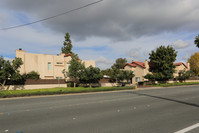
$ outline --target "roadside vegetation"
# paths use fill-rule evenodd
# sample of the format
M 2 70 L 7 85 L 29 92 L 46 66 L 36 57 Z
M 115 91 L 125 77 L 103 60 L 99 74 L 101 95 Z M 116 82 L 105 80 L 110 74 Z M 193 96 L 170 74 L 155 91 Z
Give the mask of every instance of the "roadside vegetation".
M 91 92 L 95 92 L 106 91 L 123 90 L 134 89 L 134 87 L 130 86 L 132 87 L 99 87 L 93 88 L 83 87 L 79 87 L 73 88 L 75 87 L 70 87 L 64 88 L 60 87 L 49 89 L 41 89 L 25 90 L 6 90 L 0 91 L 0 98 L 17 97 L 31 96 L 42 95 L 46 95 L 63 94 L 78 93 Z
M 184 82 L 182 83 L 170 83 L 158 84 L 150 85 L 148 86 L 155 87 L 165 87 L 178 86 L 191 85 L 199 85 L 199 82 Z

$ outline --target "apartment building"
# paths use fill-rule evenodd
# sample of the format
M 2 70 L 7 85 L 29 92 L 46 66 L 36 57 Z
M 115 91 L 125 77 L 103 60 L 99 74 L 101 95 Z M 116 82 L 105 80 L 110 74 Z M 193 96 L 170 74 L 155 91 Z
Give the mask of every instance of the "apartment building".
M 28 53 L 24 50 L 20 49 L 18 50 L 16 50 L 16 57 L 22 58 L 23 64 L 20 69 L 19 68 L 21 74 L 26 73 L 28 73 L 32 71 L 35 71 L 39 73 L 41 79 L 62 79 L 64 78 L 64 74 L 62 72 L 64 68 L 67 72 L 70 64 L 69 63 L 70 59 L 71 61 L 71 55 L 73 54 L 60 54 L 56 55 L 40 54 Z M 85 65 L 85 67 L 89 67 L 90 65 L 94 67 L 95 67 L 95 61 L 82 60 L 82 61 Z
M 124 66 L 124 70 L 129 70 L 133 71 L 135 75 L 132 80 L 133 85 L 134 84 L 140 82 L 146 81 L 148 80 L 143 77 L 148 73 L 150 73 L 149 69 L 151 64 L 146 60 L 147 61 L 143 62 L 132 61 L 132 63 L 128 63 Z M 177 77 L 179 72 L 184 70 L 186 71 L 190 70 L 190 65 L 188 62 L 186 65 L 182 62 L 178 63 L 174 63 L 175 67 L 176 65 L 175 69 L 174 78 Z

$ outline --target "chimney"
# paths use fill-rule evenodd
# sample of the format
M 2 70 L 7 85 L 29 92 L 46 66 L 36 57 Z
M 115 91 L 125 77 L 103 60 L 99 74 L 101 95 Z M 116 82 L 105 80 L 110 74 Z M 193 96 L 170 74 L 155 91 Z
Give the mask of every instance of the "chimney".
M 187 67 L 187 70 L 190 70 L 190 63 L 188 62 L 186 63 Z
M 144 63 L 146 68 L 149 69 L 149 63 L 146 59 Z

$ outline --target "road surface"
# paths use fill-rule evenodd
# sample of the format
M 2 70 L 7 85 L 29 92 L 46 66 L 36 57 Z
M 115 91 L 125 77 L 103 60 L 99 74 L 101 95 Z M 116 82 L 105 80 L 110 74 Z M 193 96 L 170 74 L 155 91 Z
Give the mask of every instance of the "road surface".
M 184 87 L 177 87 L 153 89 L 135 90 L 99 93 L 78 94 L 55 96 L 30 97 L 26 98 L 22 98 L 0 99 L 0 133 L 16 133 L 20 131 L 24 133 L 176 133 L 181 133 L 185 132 L 192 133 L 199 133 L 199 86 L 188 86 Z

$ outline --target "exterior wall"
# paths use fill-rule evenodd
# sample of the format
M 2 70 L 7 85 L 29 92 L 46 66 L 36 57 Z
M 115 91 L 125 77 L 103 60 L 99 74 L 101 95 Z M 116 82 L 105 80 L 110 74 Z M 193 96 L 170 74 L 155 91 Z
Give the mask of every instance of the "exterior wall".
M 136 81 L 136 77 L 138 80 L 138 77 L 140 82 L 147 81 L 147 79 L 144 79 L 144 76 L 149 73 L 152 73 L 150 72 L 149 71 L 149 63 L 147 60 L 144 62 L 145 68 L 138 65 L 135 66 L 137 67 L 129 66 L 131 65 L 126 65 L 124 68 L 124 70 L 129 70 L 133 71 L 135 75 L 133 79 L 132 77 L 132 84 L 136 84 L 137 83 Z M 180 66 L 176 66 L 175 70 L 174 77 L 178 76 L 178 73 L 183 70 L 187 70 L 185 71 L 189 70 L 190 66 L 189 68 L 189 63 L 187 63 L 187 67 L 185 67 L 182 63 Z
M 48 89 L 58 87 L 67 87 L 67 84 L 44 84 L 40 85 L 15 85 L 5 86 L 5 87 L 9 89 L 7 90 L 22 90 L 27 89 L 25 90 L 34 89 Z
M 135 69 L 134 73 L 135 75 L 132 80 L 132 83 L 135 84 L 137 83 L 136 78 L 139 78 L 139 81 L 144 81 L 144 77 L 142 76 L 145 76 L 145 72 L 144 68 L 143 68 L 139 66 L 138 65 Z
M 199 80 L 187 80 L 184 82 L 199 82 Z M 175 81 L 168 81 L 168 83 L 175 83 Z M 178 82 L 178 81 L 177 80 L 177 82 Z
M 124 68 L 124 70 L 136 71 L 135 70 L 135 68 L 128 65 L 127 64 Z
M 28 73 L 32 71 L 35 71 L 39 73 L 41 79 L 49 79 L 64 78 L 62 71 L 64 68 L 67 72 L 68 71 L 67 69 L 69 65 L 69 60 L 70 62 L 71 58 L 70 56 L 64 57 L 64 54 L 56 55 L 38 54 L 26 53 L 26 51 L 22 50 L 16 50 L 16 57 L 18 57 L 22 58 L 23 64 L 20 69 L 19 68 L 21 74 Z M 84 61 L 83 59 L 83 63 L 84 62 L 86 67 L 90 66 L 91 65 L 95 67 L 95 61 Z
M 84 60 L 82 61 L 85 65 L 85 67 L 87 67 L 91 66 L 96 67 L 95 65 L 95 61 L 90 61 L 86 60 L 88 61 Z
M 144 76 L 149 73 L 150 73 L 149 70 L 149 63 L 146 59 L 145 62 L 145 67 L 144 72 Z
M 187 71 L 188 70 L 183 64 L 179 66 L 176 66 L 174 74 L 173 73 L 174 78 L 178 76 L 178 73 L 183 70 Z
M 137 82 L 136 83 L 136 78 L 139 78 L 141 80 L 139 81 L 144 81 L 143 75 L 144 77 L 146 72 L 147 71 L 143 70 L 145 69 L 139 66 L 134 67 L 127 65 L 124 67 L 124 70 L 129 70 L 133 71 L 135 75 L 132 79 L 132 84 L 136 84 Z
M 121 86 L 121 84 L 119 83 L 100 83 L 101 87 L 110 87 Z

